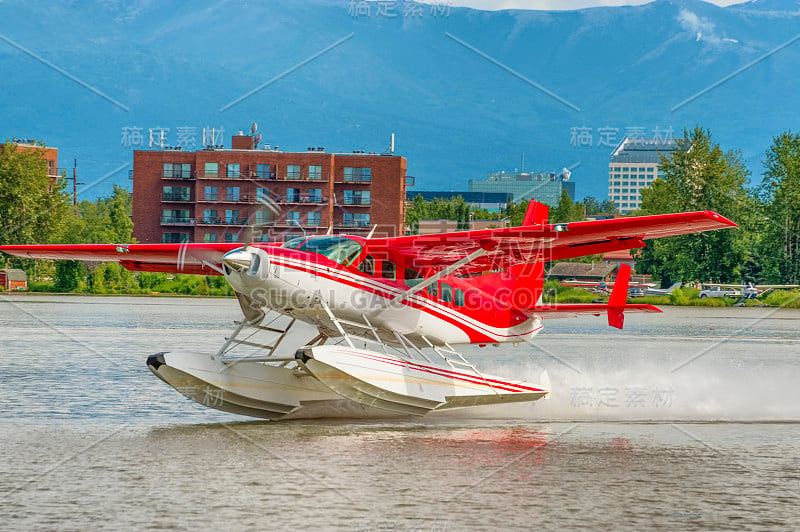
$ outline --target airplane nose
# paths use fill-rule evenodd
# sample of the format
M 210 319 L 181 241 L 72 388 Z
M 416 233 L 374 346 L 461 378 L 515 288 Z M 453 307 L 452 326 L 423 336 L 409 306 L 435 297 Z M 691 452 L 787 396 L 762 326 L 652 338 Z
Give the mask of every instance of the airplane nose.
M 230 252 L 223 256 L 222 262 L 234 271 L 243 271 L 250 268 L 252 260 L 252 254 L 246 251 L 235 250 Z
M 147 365 L 152 371 L 156 372 L 161 366 L 165 364 L 164 356 L 165 352 L 161 352 L 148 356 L 147 361 Z

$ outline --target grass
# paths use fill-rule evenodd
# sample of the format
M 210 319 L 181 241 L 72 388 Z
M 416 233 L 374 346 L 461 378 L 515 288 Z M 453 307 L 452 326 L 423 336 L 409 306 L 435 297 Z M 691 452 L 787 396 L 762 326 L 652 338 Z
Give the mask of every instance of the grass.
M 739 297 L 715 297 L 699 298 L 700 289 L 685 287 L 674 290 L 670 296 L 646 296 L 634 298 L 628 298 L 628 304 L 649 304 L 659 306 L 673 305 L 678 306 L 713 307 L 731 307 L 739 301 Z M 590 303 L 600 300 L 606 300 L 607 296 L 592 293 L 582 288 L 561 285 L 553 281 L 547 281 L 545 285 L 545 295 L 543 299 L 544 303 Z M 763 306 L 787 308 L 800 308 L 800 291 L 777 290 L 768 294 L 762 298 L 747 300 L 745 306 Z
M 800 308 L 800 291 L 794 290 L 795 291 L 783 290 L 776 290 L 766 295 L 763 299 L 756 300 L 766 305 L 785 308 Z

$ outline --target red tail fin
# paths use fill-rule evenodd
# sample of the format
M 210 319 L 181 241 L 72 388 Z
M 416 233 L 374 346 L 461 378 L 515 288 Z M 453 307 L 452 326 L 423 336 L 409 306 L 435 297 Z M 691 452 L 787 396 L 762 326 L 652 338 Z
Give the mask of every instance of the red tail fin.
M 630 265 L 622 264 L 619 269 L 614 286 L 608 301 L 608 320 L 609 326 L 622 329 L 624 324 L 624 308 L 626 304 L 631 271 Z
M 531 198 L 526 213 L 523 219 L 522 226 L 539 225 L 544 225 L 548 223 L 549 207 L 545 204 L 537 202 Z

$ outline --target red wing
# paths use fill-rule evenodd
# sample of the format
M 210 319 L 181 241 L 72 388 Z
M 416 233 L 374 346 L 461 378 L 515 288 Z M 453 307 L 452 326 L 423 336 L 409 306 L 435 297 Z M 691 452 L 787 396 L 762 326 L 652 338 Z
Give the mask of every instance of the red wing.
M 694 212 L 541 225 L 533 225 L 517 227 L 368 240 L 369 249 L 402 255 L 411 259 L 415 267 L 439 269 L 454 263 L 480 248 L 491 250 L 481 257 L 458 270 L 460 274 L 508 267 L 516 264 L 572 258 L 618 250 L 644 247 L 644 240 L 735 227 L 735 223 L 711 211 Z
M 134 244 L 126 245 L 104 244 L 48 245 L 12 245 L 0 246 L 0 250 L 19 257 L 102 262 L 118 262 L 129 270 L 210 275 L 220 275 L 222 255 L 243 245 L 239 243 L 185 243 L 183 244 Z

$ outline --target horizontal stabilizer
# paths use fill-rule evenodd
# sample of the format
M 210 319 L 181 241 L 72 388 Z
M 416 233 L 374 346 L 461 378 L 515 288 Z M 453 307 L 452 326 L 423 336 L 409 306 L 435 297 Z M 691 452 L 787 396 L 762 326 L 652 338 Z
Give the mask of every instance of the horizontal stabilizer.
M 530 316 L 538 316 L 546 319 L 575 317 L 583 315 L 591 315 L 600 316 L 604 312 L 611 310 L 624 311 L 630 313 L 659 313 L 663 311 L 652 305 L 646 304 L 627 304 L 622 307 L 612 307 L 606 304 L 557 304 L 553 305 L 537 305 L 534 309 L 526 310 L 525 313 Z
M 538 316 L 543 318 L 566 317 L 574 317 L 587 314 L 599 316 L 605 311 L 607 313 L 609 326 L 622 329 L 624 324 L 624 312 L 651 313 L 662 312 L 658 308 L 648 304 L 626 304 L 631 270 L 630 266 L 622 264 L 620 268 L 607 304 L 571 304 L 539 305 L 525 313 L 531 316 Z

